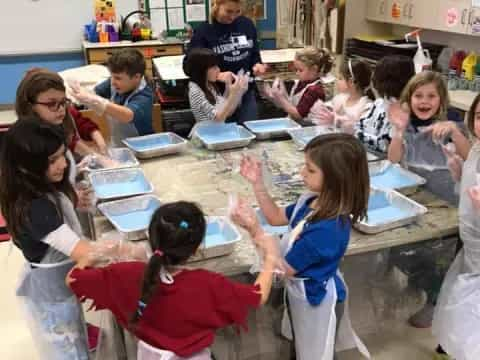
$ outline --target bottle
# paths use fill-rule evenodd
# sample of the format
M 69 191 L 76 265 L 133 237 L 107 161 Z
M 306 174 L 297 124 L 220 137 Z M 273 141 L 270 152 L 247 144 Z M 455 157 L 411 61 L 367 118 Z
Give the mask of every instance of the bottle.
M 461 74 L 461 66 L 463 61 L 466 56 L 466 52 L 462 50 L 455 52 L 450 60 L 449 67 L 449 72 L 453 72 L 456 76 L 460 76 Z
M 443 48 L 440 54 L 437 59 L 437 67 L 439 71 L 443 74 L 448 74 L 449 70 L 449 64 L 450 60 L 454 53 L 453 49 L 449 47 L 444 47 L 446 48 Z
M 477 58 L 476 53 L 472 52 L 463 60 L 462 65 L 462 77 L 470 81 L 474 79 L 475 71 L 475 67 L 477 63 Z
M 414 63 L 415 71 L 418 74 L 424 70 L 428 70 L 432 68 L 432 60 L 428 50 L 424 50 L 421 43 L 419 34 L 422 29 L 418 29 L 405 35 L 405 39 L 408 43 L 409 36 L 415 36 L 417 44 L 417 51 L 413 59 Z

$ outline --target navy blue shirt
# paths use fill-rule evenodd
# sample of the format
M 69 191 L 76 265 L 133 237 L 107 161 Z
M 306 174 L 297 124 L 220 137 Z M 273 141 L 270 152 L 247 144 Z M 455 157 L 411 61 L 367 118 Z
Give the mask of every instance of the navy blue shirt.
M 220 64 L 219 64 L 221 71 L 229 71 L 236 73 L 241 69 L 252 72 L 252 67 L 257 63 L 261 63 L 260 51 L 258 45 L 256 28 L 251 20 L 243 15 L 234 20 L 231 24 L 222 24 L 214 20 L 212 24 L 208 23 L 204 23 L 195 29 L 193 36 L 188 47 L 189 50 L 193 48 L 207 48 L 212 50 L 219 55 Z
M 346 294 L 346 288 L 342 281 L 336 274 L 340 262 L 347 249 L 350 235 L 351 225 L 350 221 L 344 222 L 339 218 L 334 219 L 320 220 L 306 223 L 302 231 L 285 258 L 287 262 L 292 268 L 296 270 L 296 277 L 303 278 L 307 278 L 304 283 L 308 302 L 312 305 L 319 305 L 325 296 L 327 283 L 330 278 L 334 278 L 337 291 L 337 301 L 341 302 L 345 300 Z M 315 197 L 311 197 L 299 210 L 293 220 L 292 217 L 296 203 L 286 207 L 286 215 L 291 225 L 292 229 L 313 210 L 309 207 Z
M 130 96 L 132 92 L 121 94 L 117 93 L 113 100 L 114 103 L 120 105 L 125 106 L 134 112 L 133 123 L 139 134 L 140 135 L 147 135 L 153 133 L 152 122 L 152 116 L 153 94 L 152 90 L 148 84 L 144 88 L 136 93 L 129 99 L 128 104 L 125 105 L 126 99 Z M 96 94 L 104 98 L 111 99 L 112 94 L 111 89 L 111 80 L 107 79 L 95 87 Z

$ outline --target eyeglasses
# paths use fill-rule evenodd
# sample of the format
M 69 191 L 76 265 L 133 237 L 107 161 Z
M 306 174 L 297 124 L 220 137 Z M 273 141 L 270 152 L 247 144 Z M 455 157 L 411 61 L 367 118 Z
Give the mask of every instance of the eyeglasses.
M 71 102 L 69 99 L 65 98 L 60 101 L 42 102 L 36 102 L 33 104 L 37 104 L 46 106 L 50 111 L 54 112 L 59 110 L 61 106 L 62 107 L 65 108 L 69 106 Z

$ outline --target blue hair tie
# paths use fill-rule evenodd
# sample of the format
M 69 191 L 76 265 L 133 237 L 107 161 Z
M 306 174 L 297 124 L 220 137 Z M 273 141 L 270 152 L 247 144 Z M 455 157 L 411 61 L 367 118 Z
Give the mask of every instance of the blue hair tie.
M 182 220 L 179 224 L 179 227 L 184 229 L 188 229 L 189 227 L 189 225 L 187 221 Z
M 142 316 L 143 314 L 143 310 L 146 306 L 146 304 L 140 300 L 138 301 L 138 305 L 137 312 L 139 316 Z

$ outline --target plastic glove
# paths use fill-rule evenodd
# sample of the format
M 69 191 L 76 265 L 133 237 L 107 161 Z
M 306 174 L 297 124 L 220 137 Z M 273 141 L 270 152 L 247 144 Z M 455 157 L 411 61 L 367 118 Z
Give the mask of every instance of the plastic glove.
M 263 75 L 267 72 L 268 68 L 268 65 L 266 64 L 256 63 L 253 67 L 252 69 L 254 76 L 259 76 Z
M 399 102 L 395 102 L 390 104 L 388 111 L 388 118 L 393 127 L 393 136 L 398 138 L 403 137 L 403 133 L 404 133 L 409 123 L 410 113 L 408 108 L 406 104 L 400 104 Z
M 436 143 L 441 144 L 446 144 L 450 135 L 459 129 L 454 122 L 450 121 L 441 121 L 426 127 L 422 129 L 422 132 L 431 132 L 432 136 L 432 140 Z
M 103 115 L 109 102 L 108 100 L 91 92 L 86 89 L 82 87 L 76 82 L 72 82 L 68 85 L 70 85 L 72 92 L 73 97 L 81 104 L 85 105 L 95 111 L 99 115 Z
M 249 75 L 250 74 L 246 73 L 244 74 L 236 75 L 232 75 L 233 77 L 234 82 L 229 85 L 229 94 L 231 94 L 241 99 L 244 93 L 248 90 L 248 85 Z
M 262 163 L 257 159 L 249 155 L 243 155 L 240 164 L 240 174 L 249 182 L 253 185 L 263 185 L 263 180 Z
M 105 240 L 103 241 L 91 243 L 91 250 L 87 257 L 90 266 L 105 266 L 112 263 L 131 261 L 148 261 L 148 252 L 144 243 L 136 243 L 114 240 Z
M 455 144 L 451 143 L 446 145 L 442 146 L 442 149 L 447 159 L 447 165 L 452 177 L 455 182 L 459 182 L 461 178 L 463 166 L 463 159 L 455 152 Z
M 334 124 L 335 118 L 335 114 L 332 109 L 328 107 L 325 103 L 321 101 L 316 101 L 310 110 L 310 114 L 309 118 L 314 124 L 323 126 L 326 125 L 330 125 Z
M 480 210 L 480 185 L 477 185 L 472 187 L 467 190 L 469 196 L 475 209 Z
M 77 195 L 78 201 L 76 207 L 78 210 L 85 211 L 90 211 L 94 209 L 96 200 L 94 192 L 92 187 L 86 179 L 75 184 L 75 190 Z
M 235 200 L 234 199 L 231 205 L 230 216 L 233 222 L 240 226 L 249 232 L 250 235 L 254 241 L 256 236 L 261 236 L 264 232 L 260 224 L 257 216 L 255 212 L 251 206 L 242 198 L 239 198 Z

